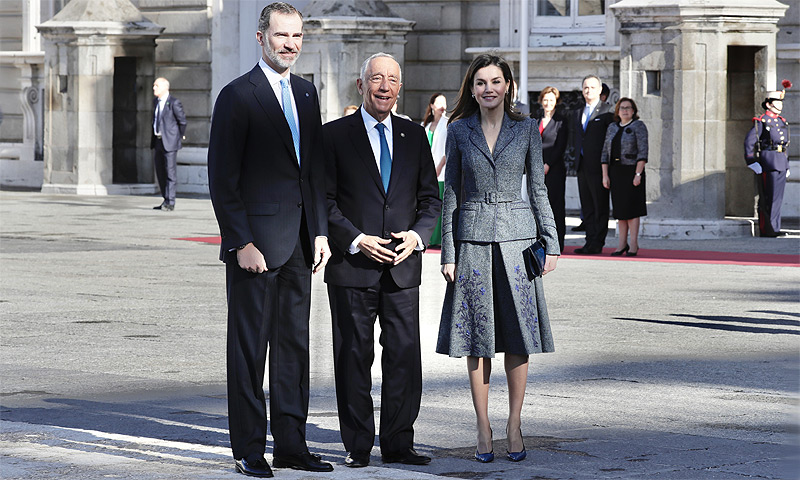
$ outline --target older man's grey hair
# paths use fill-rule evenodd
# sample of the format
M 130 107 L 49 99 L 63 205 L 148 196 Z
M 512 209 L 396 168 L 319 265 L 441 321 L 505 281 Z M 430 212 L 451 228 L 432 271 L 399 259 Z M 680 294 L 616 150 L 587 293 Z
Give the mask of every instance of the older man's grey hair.
M 297 14 L 302 20 L 303 16 L 294 6 L 284 2 L 275 2 L 265 6 L 261 13 L 258 24 L 258 31 L 266 34 L 269 27 L 269 24 L 272 13 L 278 13 L 288 15 L 292 15 Z
M 383 57 L 389 58 L 393 60 L 399 64 L 397 60 L 393 55 L 383 52 L 379 52 L 368 57 L 363 63 L 361 67 L 360 73 L 360 77 L 362 82 L 366 83 L 367 79 L 366 75 L 369 64 L 373 59 Z M 400 70 L 400 74 L 398 79 L 401 84 L 402 82 L 402 69 L 398 69 Z

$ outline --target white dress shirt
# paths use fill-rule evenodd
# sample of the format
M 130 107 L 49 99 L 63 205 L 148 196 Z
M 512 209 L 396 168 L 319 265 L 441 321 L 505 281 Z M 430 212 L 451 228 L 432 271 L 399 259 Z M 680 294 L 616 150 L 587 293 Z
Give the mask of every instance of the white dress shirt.
M 378 123 L 382 123 L 385 127 L 386 140 L 388 145 L 390 154 L 393 158 L 392 114 L 388 115 L 382 122 L 379 122 L 368 113 L 367 113 L 362 104 L 360 109 L 362 117 L 379 174 L 380 174 L 380 135 L 376 127 Z M 359 243 L 366 235 L 362 232 L 354 240 L 351 244 L 349 249 L 349 253 L 354 254 L 360 252 Z M 417 245 L 414 250 L 423 250 L 423 244 L 420 236 L 414 230 L 409 230 L 415 237 L 417 241 Z

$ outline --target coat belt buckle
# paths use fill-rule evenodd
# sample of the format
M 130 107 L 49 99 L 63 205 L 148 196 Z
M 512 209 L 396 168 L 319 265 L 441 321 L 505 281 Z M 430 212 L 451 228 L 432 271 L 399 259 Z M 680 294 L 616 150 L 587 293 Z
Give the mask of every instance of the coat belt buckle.
M 497 192 L 485 192 L 485 202 L 489 204 L 494 204 L 498 203 L 498 201 Z

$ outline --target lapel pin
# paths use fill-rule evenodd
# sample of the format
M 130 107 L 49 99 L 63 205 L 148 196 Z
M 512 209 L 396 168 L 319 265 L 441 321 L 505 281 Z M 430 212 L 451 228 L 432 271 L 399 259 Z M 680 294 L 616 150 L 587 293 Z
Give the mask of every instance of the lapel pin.
M 403 132 L 401 132 L 400 135 L 401 137 L 405 137 L 405 133 Z
M 306 97 L 309 97 L 309 93 L 307 91 L 305 94 Z

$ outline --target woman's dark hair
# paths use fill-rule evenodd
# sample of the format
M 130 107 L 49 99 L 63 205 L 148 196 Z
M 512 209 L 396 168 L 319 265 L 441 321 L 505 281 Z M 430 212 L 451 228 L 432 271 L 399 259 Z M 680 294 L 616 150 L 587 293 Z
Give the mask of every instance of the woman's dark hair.
M 632 121 L 639 120 L 638 112 L 638 108 L 634 100 L 628 97 L 621 97 L 616 104 L 615 109 L 614 119 L 618 122 L 621 120 L 619 116 L 619 110 L 622 102 L 629 102 L 633 108 L 633 114 Z
M 423 126 L 427 126 L 429 124 L 433 121 L 434 117 L 432 106 L 437 98 L 445 95 L 440 92 L 436 92 L 431 96 L 427 106 L 425 114 L 423 118 Z
M 520 120 L 526 117 L 515 109 L 512 103 L 512 98 L 514 98 L 516 88 L 511 68 L 505 60 L 499 56 L 490 54 L 481 54 L 475 58 L 469 67 L 460 88 L 456 105 L 451 114 L 449 123 L 459 119 L 468 117 L 479 110 L 479 106 L 472 94 L 471 88 L 477 71 L 488 66 L 497 66 L 502 72 L 504 79 L 509 85 L 509 89 L 504 98 L 504 111 L 511 118 L 515 120 Z

